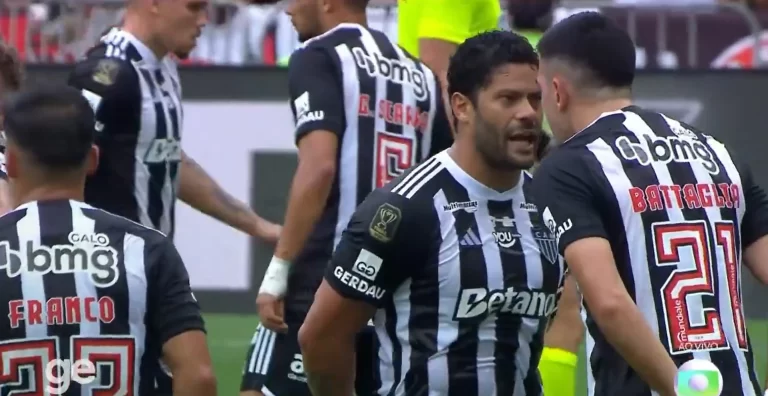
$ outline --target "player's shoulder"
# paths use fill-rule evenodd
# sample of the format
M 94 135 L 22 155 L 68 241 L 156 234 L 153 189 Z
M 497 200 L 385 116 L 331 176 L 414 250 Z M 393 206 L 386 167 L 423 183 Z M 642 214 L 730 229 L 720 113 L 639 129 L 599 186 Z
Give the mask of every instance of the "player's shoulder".
M 107 53 L 107 46 L 102 43 L 91 49 L 84 58 L 76 62 L 69 75 L 68 81 L 70 85 L 102 95 L 107 93 L 132 89 L 138 90 L 140 86 L 138 73 L 131 60 L 116 56 L 112 56 Z
M 436 158 L 432 157 L 421 164 L 407 170 L 384 186 L 373 190 L 366 198 L 360 208 L 361 212 L 366 212 L 370 215 L 376 215 L 382 206 L 395 208 L 403 216 L 416 223 L 424 223 L 434 218 L 435 211 L 434 196 L 440 188 L 435 176 L 441 172 L 444 168 Z
M 334 64 L 329 49 L 324 43 L 310 43 L 297 49 L 291 54 L 288 66 L 289 76 L 303 75 L 313 70 L 334 68 Z
M 152 249 L 158 247 L 163 247 L 172 241 L 163 233 L 155 229 L 143 225 L 126 218 L 91 206 L 86 204 L 82 204 L 82 211 L 99 224 L 101 227 L 110 229 L 116 232 L 121 232 L 135 236 L 142 241 L 146 249 Z
M 595 157 L 585 145 L 560 145 L 549 152 L 535 170 L 533 177 L 527 176 L 532 182 L 533 186 L 545 186 L 552 182 L 567 182 L 585 185 L 589 185 L 592 180 L 591 173 L 596 165 L 594 162 Z

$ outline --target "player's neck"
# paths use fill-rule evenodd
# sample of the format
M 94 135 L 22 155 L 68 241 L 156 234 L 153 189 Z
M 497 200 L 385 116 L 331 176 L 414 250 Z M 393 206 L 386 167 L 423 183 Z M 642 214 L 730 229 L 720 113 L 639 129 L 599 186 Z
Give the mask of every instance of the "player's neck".
M 131 34 L 149 48 L 155 55 L 157 59 L 161 59 L 170 52 L 162 45 L 158 41 L 155 34 L 153 34 L 146 24 L 141 22 L 137 16 L 126 14 L 122 29 L 123 30 Z
M 604 100 L 597 102 L 586 102 L 574 104 L 574 108 L 572 111 L 572 126 L 576 134 L 586 128 L 596 120 L 604 113 L 618 111 L 628 106 L 632 105 L 631 99 L 627 98 L 614 98 L 616 99 Z
M 520 169 L 514 170 L 502 170 L 490 166 L 477 150 L 472 149 L 469 144 L 454 144 L 449 151 L 449 154 L 460 168 L 473 178 L 487 187 L 500 192 L 505 192 L 515 187 L 519 182 L 522 173 Z
M 84 201 L 84 182 L 77 185 L 54 185 L 48 184 L 44 186 L 31 187 L 27 187 L 22 183 L 17 182 L 12 189 L 13 203 L 15 207 L 34 201 L 72 200 L 80 201 Z
M 329 30 L 343 23 L 353 24 L 357 24 L 363 26 L 367 26 L 367 17 L 365 13 L 353 12 L 348 11 L 344 10 L 340 10 L 334 14 L 330 17 L 331 21 L 330 27 L 326 30 Z

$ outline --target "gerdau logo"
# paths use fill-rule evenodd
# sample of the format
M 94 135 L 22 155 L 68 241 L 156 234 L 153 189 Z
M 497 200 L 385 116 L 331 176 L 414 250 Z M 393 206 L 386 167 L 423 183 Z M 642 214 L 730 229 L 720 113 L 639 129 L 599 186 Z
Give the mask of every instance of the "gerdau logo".
M 47 363 L 45 369 L 46 389 L 49 394 L 54 395 L 63 395 L 68 391 L 73 381 L 79 384 L 85 385 L 92 383 L 95 379 L 96 369 L 94 363 L 85 359 L 81 359 L 73 361 L 69 359 L 55 359 Z

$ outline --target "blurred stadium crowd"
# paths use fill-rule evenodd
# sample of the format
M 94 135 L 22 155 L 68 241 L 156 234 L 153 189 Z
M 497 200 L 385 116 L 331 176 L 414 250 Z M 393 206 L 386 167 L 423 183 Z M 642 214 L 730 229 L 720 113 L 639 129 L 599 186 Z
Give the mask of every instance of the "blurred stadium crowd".
M 638 67 L 675 69 L 689 67 L 753 67 L 753 58 L 768 57 L 768 32 L 768 13 L 768 0 L 500 0 L 506 11 L 499 26 L 522 30 L 541 30 L 574 11 L 586 8 L 598 8 L 624 22 L 638 44 Z M 123 8 L 121 0 L 3 0 L 0 4 L 0 38 L 12 44 L 28 63 L 63 63 L 73 61 L 95 42 L 106 29 L 121 22 Z M 283 12 L 286 0 L 212 0 L 210 13 L 211 23 L 206 28 L 195 51 L 187 63 L 203 65 L 283 65 L 298 44 L 290 19 Z M 419 1 L 415 0 L 372 0 L 369 16 L 370 25 L 395 37 L 397 33 L 397 1 Z M 763 35 L 758 46 L 753 40 Z

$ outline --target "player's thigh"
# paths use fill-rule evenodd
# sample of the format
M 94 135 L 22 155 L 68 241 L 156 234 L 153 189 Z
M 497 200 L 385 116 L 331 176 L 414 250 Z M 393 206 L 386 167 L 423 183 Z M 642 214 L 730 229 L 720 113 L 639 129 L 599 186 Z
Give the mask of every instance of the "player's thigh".
M 289 329 L 287 333 L 276 333 L 265 328 L 260 325 L 255 334 L 246 359 L 245 368 L 241 385 L 241 392 L 259 392 L 265 396 L 312 396 L 306 383 L 306 378 L 303 367 L 303 361 L 297 338 L 299 326 L 289 324 Z M 250 396 L 248 393 L 241 394 Z
M 366 326 L 357 337 L 357 341 L 356 350 L 357 354 L 356 359 L 356 370 L 355 387 L 357 396 L 368 396 L 377 395 L 378 388 L 380 387 L 379 374 L 378 348 L 379 348 L 374 326 Z

